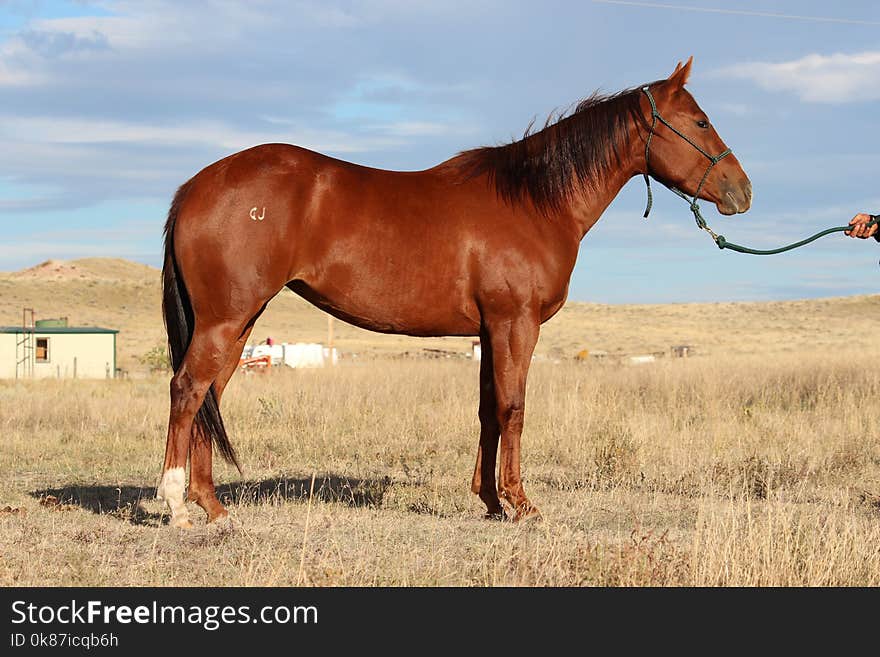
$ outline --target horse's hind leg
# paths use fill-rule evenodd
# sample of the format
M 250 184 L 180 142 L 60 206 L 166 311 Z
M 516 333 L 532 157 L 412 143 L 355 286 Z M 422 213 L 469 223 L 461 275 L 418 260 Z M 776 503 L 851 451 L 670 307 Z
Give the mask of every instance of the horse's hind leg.
M 190 483 L 187 493 L 188 499 L 195 502 L 206 512 L 209 523 L 227 516 L 228 512 L 217 498 L 212 473 L 212 442 L 196 425 L 193 431 L 190 447 Z M 253 328 L 256 317 L 251 321 L 233 347 L 227 362 L 216 378 L 213 385 L 218 407 L 220 404 L 222 395 L 229 380 L 238 368 L 240 357 Z
M 227 364 L 231 353 L 244 327 L 244 322 L 226 320 L 212 325 L 197 325 L 183 361 L 172 379 L 170 384 L 171 406 L 162 481 L 158 493 L 167 503 L 171 511 L 171 526 L 192 527 L 184 501 L 185 468 L 195 416 L 201 406 L 209 388 Z

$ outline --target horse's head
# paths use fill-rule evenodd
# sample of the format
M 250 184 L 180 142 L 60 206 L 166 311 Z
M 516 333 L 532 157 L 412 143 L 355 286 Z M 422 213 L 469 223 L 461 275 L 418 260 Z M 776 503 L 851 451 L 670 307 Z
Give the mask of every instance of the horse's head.
M 653 134 L 646 149 L 648 173 L 666 185 L 677 188 L 691 195 L 714 203 L 721 214 L 728 215 L 746 212 L 751 205 L 752 193 L 751 183 L 736 157 L 732 154 L 692 95 L 684 87 L 690 75 L 693 57 L 683 66 L 679 63 L 668 79 L 644 88 L 643 106 L 647 109 L 649 122 L 653 123 Z

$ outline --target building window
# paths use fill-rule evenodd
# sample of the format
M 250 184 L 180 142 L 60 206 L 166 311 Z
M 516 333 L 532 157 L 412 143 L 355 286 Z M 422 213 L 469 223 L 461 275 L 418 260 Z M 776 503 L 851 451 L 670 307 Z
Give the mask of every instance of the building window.
M 36 338 L 36 362 L 49 362 L 49 338 L 44 337 L 42 338 Z

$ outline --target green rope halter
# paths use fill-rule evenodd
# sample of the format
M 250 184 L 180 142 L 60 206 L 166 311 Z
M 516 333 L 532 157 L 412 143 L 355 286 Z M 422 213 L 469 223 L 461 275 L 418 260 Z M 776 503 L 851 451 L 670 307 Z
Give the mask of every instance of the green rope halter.
M 688 203 L 698 227 L 708 233 L 720 250 L 727 249 L 746 254 L 761 255 L 773 255 L 795 249 L 810 243 L 828 234 L 850 230 L 854 227 L 849 225 L 830 228 L 819 232 L 805 239 L 779 248 L 764 250 L 754 249 L 727 241 L 725 237 L 714 232 L 708 225 L 701 213 L 697 199 L 711 171 L 718 162 L 731 153 L 730 147 L 716 156 L 712 156 L 686 135 L 677 129 L 661 116 L 648 86 L 643 86 L 642 90 L 648 98 L 652 112 L 652 121 L 650 131 L 646 140 L 645 155 L 646 169 L 644 175 L 647 192 L 647 205 L 643 217 L 647 219 L 654 201 L 650 183 L 649 151 L 658 120 L 706 157 L 710 162 L 701 179 L 692 198 L 677 188 L 660 181 L 668 189 Z M 869 227 L 880 223 L 880 215 L 870 215 L 872 219 L 864 225 Z
M 668 189 L 688 202 L 693 213 L 698 226 L 703 229 L 708 228 L 699 210 L 697 200 L 704 184 L 715 165 L 732 152 L 729 147 L 717 156 L 712 156 L 699 145 L 663 118 L 659 112 L 655 101 L 648 86 L 643 86 L 642 90 L 646 95 L 650 103 L 652 112 L 652 121 L 651 128 L 646 141 L 645 154 L 646 170 L 644 174 L 648 195 L 648 202 L 643 218 L 648 218 L 653 202 L 653 195 L 651 190 L 649 172 L 650 168 L 649 159 L 651 141 L 658 121 L 662 123 L 674 133 L 683 139 L 700 153 L 710 161 L 691 200 L 684 192 L 674 187 L 664 184 Z

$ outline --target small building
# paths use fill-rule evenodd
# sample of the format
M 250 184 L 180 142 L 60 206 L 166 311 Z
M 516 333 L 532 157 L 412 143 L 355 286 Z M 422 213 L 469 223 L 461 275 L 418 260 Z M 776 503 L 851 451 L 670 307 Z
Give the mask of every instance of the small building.
M 92 379 L 115 378 L 116 370 L 116 336 L 119 330 L 96 327 L 69 327 L 66 320 L 39 320 L 30 325 L 14 326 L 0 326 L 0 378 L 16 379 L 43 378 L 87 378 Z

